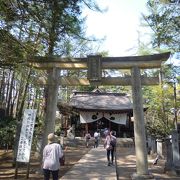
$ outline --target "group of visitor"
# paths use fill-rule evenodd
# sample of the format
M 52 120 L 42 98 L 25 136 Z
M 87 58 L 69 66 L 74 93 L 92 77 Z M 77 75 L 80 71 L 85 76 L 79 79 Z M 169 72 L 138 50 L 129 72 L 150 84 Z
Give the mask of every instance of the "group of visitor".
M 89 143 L 92 138 L 94 142 L 94 148 L 97 148 L 99 144 L 100 139 L 100 135 L 99 131 L 95 131 L 93 137 L 91 137 L 91 135 L 88 131 L 85 135 L 85 136 L 86 147 L 89 147 Z
M 57 138 L 54 133 L 50 133 L 47 138 L 48 138 L 48 144 L 44 147 L 43 154 L 42 167 L 44 175 L 44 180 L 49 180 L 50 178 L 50 174 L 52 174 L 53 180 L 58 180 L 59 176 L 59 170 L 61 162 L 64 156 L 62 147 L 60 143 L 58 143 Z M 106 136 L 104 142 L 104 148 L 105 148 L 107 152 L 107 156 L 108 166 L 113 165 L 114 161 L 114 154 L 116 143 L 116 138 L 114 135 L 113 131 L 109 131 L 109 129 L 106 133 Z M 100 133 L 97 131 L 95 131 L 93 136 L 94 142 L 94 148 L 98 148 L 99 144 L 100 137 Z M 89 142 L 92 137 L 91 136 L 89 132 L 87 132 L 85 136 L 86 143 L 86 147 L 89 147 Z
M 113 165 L 114 163 L 114 155 L 116 143 L 116 138 L 113 131 L 111 131 L 107 129 L 105 129 L 104 134 L 105 135 L 104 148 L 105 148 L 107 152 L 107 156 L 108 166 Z M 97 131 L 95 131 L 93 136 L 94 144 L 94 148 L 97 148 L 99 144 L 100 138 L 100 133 Z M 89 147 L 89 143 L 90 139 L 92 139 L 91 135 L 88 131 L 85 135 L 86 147 Z

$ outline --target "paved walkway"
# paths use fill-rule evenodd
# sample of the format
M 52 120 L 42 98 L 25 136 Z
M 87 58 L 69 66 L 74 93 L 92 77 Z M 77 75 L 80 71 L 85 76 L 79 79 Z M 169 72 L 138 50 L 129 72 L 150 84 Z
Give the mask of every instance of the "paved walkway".
M 73 166 L 71 170 L 66 173 L 61 179 L 62 180 L 117 180 L 116 172 L 116 168 L 113 164 L 113 166 L 107 166 L 106 150 L 104 149 L 103 145 L 101 145 L 97 148 L 93 148 L 85 155 L 79 160 L 77 164 Z

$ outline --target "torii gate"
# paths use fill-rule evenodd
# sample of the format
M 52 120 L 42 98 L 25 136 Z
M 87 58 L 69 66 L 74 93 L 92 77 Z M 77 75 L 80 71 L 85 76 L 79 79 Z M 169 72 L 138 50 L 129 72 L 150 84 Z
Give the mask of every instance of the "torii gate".
M 91 56 L 87 56 L 87 58 L 61 58 L 56 56 L 50 57 L 33 57 L 28 60 L 30 65 L 37 68 L 48 70 L 48 87 L 47 108 L 45 121 L 47 125 L 44 134 L 45 139 L 50 132 L 54 132 L 55 122 L 55 118 L 57 102 L 58 89 L 59 85 L 73 86 L 82 85 L 120 85 L 125 86 L 130 85 L 132 86 L 133 104 L 134 128 L 135 141 L 136 161 L 136 173 L 132 177 L 132 179 L 151 179 L 154 177 L 148 173 L 148 169 L 147 152 L 146 145 L 145 124 L 144 119 L 141 86 L 144 85 L 157 85 L 159 82 L 157 77 L 150 78 L 141 76 L 140 69 L 145 69 L 160 68 L 162 62 L 167 60 L 171 54 L 168 52 L 166 53 L 156 54 L 152 55 L 140 56 L 118 57 L 111 57 Z M 102 69 L 131 69 L 131 77 L 102 77 Z M 59 70 L 64 70 L 70 70 L 87 69 L 88 71 L 87 78 L 82 79 L 70 77 L 59 77 Z M 48 128 L 51 131 L 48 132 Z

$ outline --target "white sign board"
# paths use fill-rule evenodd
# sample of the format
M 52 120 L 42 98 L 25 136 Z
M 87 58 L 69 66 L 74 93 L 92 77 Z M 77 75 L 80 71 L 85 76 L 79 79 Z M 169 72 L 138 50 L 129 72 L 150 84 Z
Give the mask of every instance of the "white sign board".
M 22 124 L 20 137 L 19 141 L 17 157 L 16 161 L 21 162 L 29 162 L 31 147 L 33 134 L 37 110 L 31 109 L 25 109 L 23 117 L 23 121 Z

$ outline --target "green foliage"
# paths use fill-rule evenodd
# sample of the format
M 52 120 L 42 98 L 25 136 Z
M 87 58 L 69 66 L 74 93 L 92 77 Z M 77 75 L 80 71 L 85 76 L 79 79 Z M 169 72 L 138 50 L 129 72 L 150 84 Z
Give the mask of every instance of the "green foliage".
M 0 119 L 0 139 L 1 139 L 0 143 L 0 147 L 2 147 L 8 144 L 9 146 L 13 146 L 14 145 L 14 141 L 16 128 L 16 120 L 14 118 L 10 117 L 7 117 Z
M 164 76 L 165 80 L 164 78 L 165 83 L 178 83 L 178 79 L 180 76 L 180 66 L 176 66 L 172 64 L 166 64 L 168 65 L 164 65 L 163 72 L 164 70 L 165 78 Z
M 80 86 L 76 88 L 78 89 L 76 90 L 80 91 L 84 91 L 91 92 L 92 91 L 97 87 L 93 86 Z
M 146 104 L 145 104 L 147 108 L 146 119 L 147 125 L 146 123 L 148 133 L 156 137 L 165 137 L 169 134 L 172 127 L 171 124 L 173 123 L 173 119 L 169 119 L 170 116 L 168 115 L 169 113 L 170 107 L 174 106 L 173 105 L 173 103 L 170 104 L 166 103 L 170 101 L 169 100 L 168 96 L 166 96 L 160 86 L 155 86 L 153 87 L 144 87 L 143 90 L 144 97 Z
M 149 15 L 143 15 L 143 17 L 147 24 L 151 29 L 153 33 L 152 36 L 152 44 L 153 48 L 159 47 L 168 48 L 172 50 L 172 52 L 179 52 L 180 48 L 179 44 L 180 38 L 179 34 L 180 24 L 179 20 L 178 20 L 180 16 L 180 6 L 174 4 L 170 5 L 166 5 L 161 3 L 154 0 L 149 0 L 147 3 L 147 7 L 149 11 Z
M 86 52 L 93 49 L 86 44 L 88 44 L 96 39 L 95 38 L 91 39 L 85 38 L 85 29 L 84 25 L 85 19 L 82 15 L 82 9 L 85 5 L 92 10 L 101 11 L 100 9 L 94 0 L 83 1 L 79 0 L 53 1 L 48 1 L 44 0 L 40 1 L 34 0 L 29 1 L 5 0 L 1 0 L 0 5 L 1 14 L 0 15 L 0 21 L 1 23 L 0 28 L 3 32 L 1 40 L 4 39 L 1 43 L 5 42 L 1 48 L 3 47 L 4 51 L 0 52 L 0 57 L 4 55 L 4 58 L 8 59 L 10 55 L 18 60 L 18 54 L 19 52 L 19 60 L 26 59 L 25 54 L 21 52 L 25 51 L 29 55 L 37 54 L 46 55 L 51 55 L 72 56 L 83 54 L 86 50 Z M 4 32 L 7 32 L 8 36 L 3 36 Z M 10 52 L 9 54 L 8 49 Z
M 147 114 L 147 121 L 146 125 L 147 133 L 152 136 L 158 139 L 162 139 L 167 137 L 171 132 L 173 128 L 173 124 L 171 123 L 170 123 L 167 125 L 163 123 L 161 118 L 159 116 L 156 111 L 148 111 L 151 113 Z
M 178 68 L 175 67 L 171 65 L 166 65 L 162 67 L 163 72 L 164 82 L 160 85 L 151 87 L 145 86 L 147 87 L 143 87 L 143 94 L 145 101 L 146 108 L 147 107 L 148 107 L 146 116 L 147 128 L 147 132 L 151 135 L 156 137 L 157 138 L 163 137 L 163 138 L 170 134 L 172 129 L 174 128 L 174 110 L 175 106 L 174 102 L 175 98 L 178 100 L 177 101 L 176 107 L 179 107 L 179 96 L 177 92 L 177 94 L 176 98 L 175 96 L 174 91 L 174 85 L 176 85 L 177 91 L 178 92 L 178 83 L 176 76 L 178 75 Z M 155 74 L 159 72 L 158 70 Z M 166 89 L 165 87 L 164 85 L 166 85 Z
M 1 64 L 9 64 L 11 65 L 16 64 L 20 62 L 24 61 L 25 55 L 25 50 L 22 44 L 12 35 L 7 31 L 2 29 L 0 29 L 0 40 L 1 38 L 0 45 L 0 60 Z

